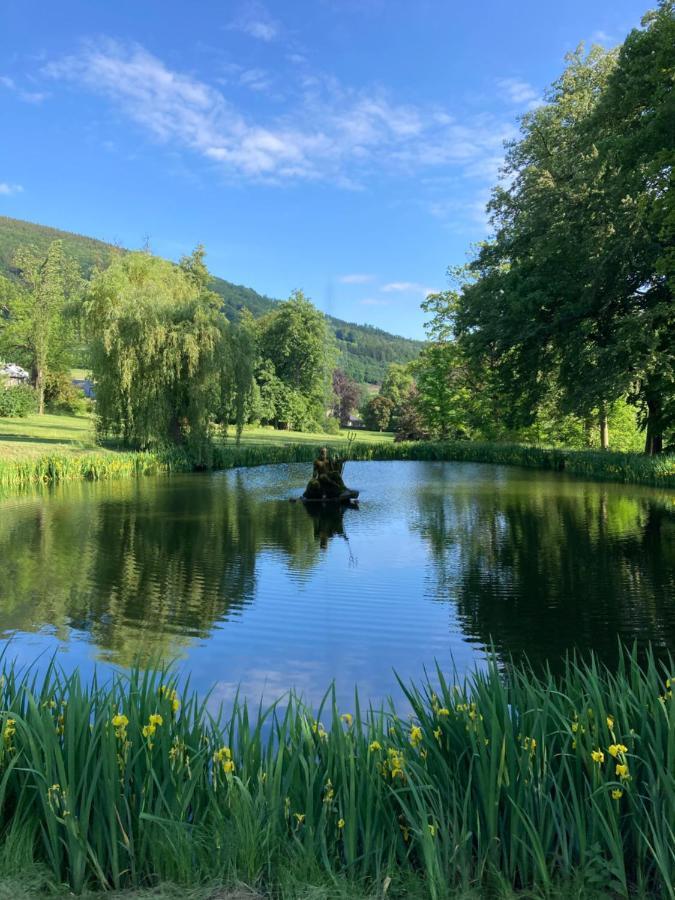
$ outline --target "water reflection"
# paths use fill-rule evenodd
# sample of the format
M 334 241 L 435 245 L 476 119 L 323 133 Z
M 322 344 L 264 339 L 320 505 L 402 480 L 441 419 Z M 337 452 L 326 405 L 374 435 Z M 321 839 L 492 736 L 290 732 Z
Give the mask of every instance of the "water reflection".
M 617 639 L 675 650 L 675 521 L 672 498 L 629 487 L 527 477 L 528 473 L 496 473 L 487 490 L 473 490 L 453 482 L 453 473 L 441 467 L 436 481 L 423 486 L 419 493 L 414 526 L 427 542 L 435 573 L 433 590 L 437 600 L 455 602 L 464 635 L 495 648 L 503 658 L 525 655 L 535 663 L 557 665 L 566 650 L 596 650 L 608 663 L 616 659 Z
M 415 678 L 436 659 L 449 667 L 451 656 L 460 667 L 474 663 L 491 641 L 502 657 L 527 652 L 534 661 L 556 665 L 567 648 L 595 648 L 611 661 L 618 636 L 675 648 L 675 522 L 672 498 L 650 490 L 571 481 L 549 473 L 464 464 L 418 463 L 350 463 L 350 480 L 363 490 L 360 510 L 289 502 L 306 483 L 306 466 L 283 466 L 221 474 L 66 486 L 0 499 L 0 629 L 20 647 L 72 648 L 84 641 L 97 658 L 122 663 L 183 655 L 207 686 L 219 677 L 223 697 L 244 685 L 254 694 L 262 683 L 321 692 L 332 677 L 342 680 L 347 696 L 358 682 L 368 697 L 382 697 L 397 687 L 392 671 Z
M 317 502 L 305 503 L 303 507 L 313 522 L 314 537 L 322 550 L 326 550 L 330 540 L 337 535 L 349 544 L 344 525 L 344 516 L 347 509 L 359 510 L 358 502 L 352 501 L 346 504 L 326 502 L 321 503 Z

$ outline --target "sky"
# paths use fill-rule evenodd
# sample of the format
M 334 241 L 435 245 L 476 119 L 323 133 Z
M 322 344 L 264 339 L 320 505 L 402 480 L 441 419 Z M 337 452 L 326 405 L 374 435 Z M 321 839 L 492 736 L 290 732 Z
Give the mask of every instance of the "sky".
M 212 273 L 279 299 L 300 288 L 326 313 L 412 337 L 422 337 L 424 316 L 419 306 L 427 292 L 447 288 L 447 268 L 467 262 L 473 245 L 490 234 L 484 206 L 499 176 L 504 141 L 518 136 L 518 117 L 536 105 L 563 68 L 565 54 L 582 42 L 613 46 L 638 24 L 650 0 L 300 0 L 197 0 L 114 0 L 0 0 L 0 214 L 37 222 L 177 259 L 202 242 Z

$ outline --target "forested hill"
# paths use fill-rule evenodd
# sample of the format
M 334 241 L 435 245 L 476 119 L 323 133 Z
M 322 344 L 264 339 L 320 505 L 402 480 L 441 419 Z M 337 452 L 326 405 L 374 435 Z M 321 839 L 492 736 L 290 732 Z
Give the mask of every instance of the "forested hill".
M 375 327 L 351 323 L 328 316 L 340 351 L 339 366 L 357 381 L 364 383 L 380 383 L 387 367 L 391 362 L 404 363 L 416 358 L 422 346 L 421 342 L 393 335 Z M 0 216 L 0 273 L 11 274 L 12 259 L 17 248 L 24 245 L 33 245 L 45 251 L 52 240 L 59 239 L 63 241 L 66 252 L 77 260 L 84 274 L 88 277 L 95 266 L 105 266 L 117 248 L 106 242 L 25 221 Z M 220 278 L 213 278 L 212 289 L 223 298 L 225 313 L 232 319 L 241 308 L 247 308 L 256 318 L 270 311 L 278 301 L 247 287 L 234 284 Z

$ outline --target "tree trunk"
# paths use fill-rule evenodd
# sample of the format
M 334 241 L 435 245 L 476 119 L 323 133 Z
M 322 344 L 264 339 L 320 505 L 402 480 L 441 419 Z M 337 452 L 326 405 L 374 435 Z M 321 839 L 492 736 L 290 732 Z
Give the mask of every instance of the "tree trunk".
M 602 450 L 607 450 L 609 446 L 609 432 L 607 412 L 606 408 L 603 404 L 600 411 L 600 444 Z
M 663 434 L 661 430 L 660 415 L 660 404 L 659 399 L 652 397 L 647 397 L 648 416 L 646 429 L 645 454 L 652 456 L 661 453 L 663 449 Z
M 39 368 L 36 370 L 35 381 L 35 389 L 37 397 L 38 413 L 40 415 L 44 415 L 45 409 L 45 403 L 44 399 L 45 393 L 45 374 L 43 368 Z

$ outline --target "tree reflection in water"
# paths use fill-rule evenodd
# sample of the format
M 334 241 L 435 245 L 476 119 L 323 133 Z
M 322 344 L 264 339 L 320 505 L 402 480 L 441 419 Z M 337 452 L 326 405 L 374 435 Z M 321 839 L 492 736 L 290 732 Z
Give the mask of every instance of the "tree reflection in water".
M 621 486 L 545 480 L 526 473 L 493 482 L 487 489 L 452 484 L 452 473 L 446 469 L 446 490 L 431 482 L 419 492 L 413 526 L 426 540 L 435 569 L 434 597 L 454 603 L 466 638 L 494 647 L 501 658 L 526 656 L 535 664 L 559 665 L 566 651 L 593 649 L 610 664 L 617 658 L 618 638 L 666 650 L 675 648 L 675 522 L 671 497 L 656 499 L 652 492 Z

